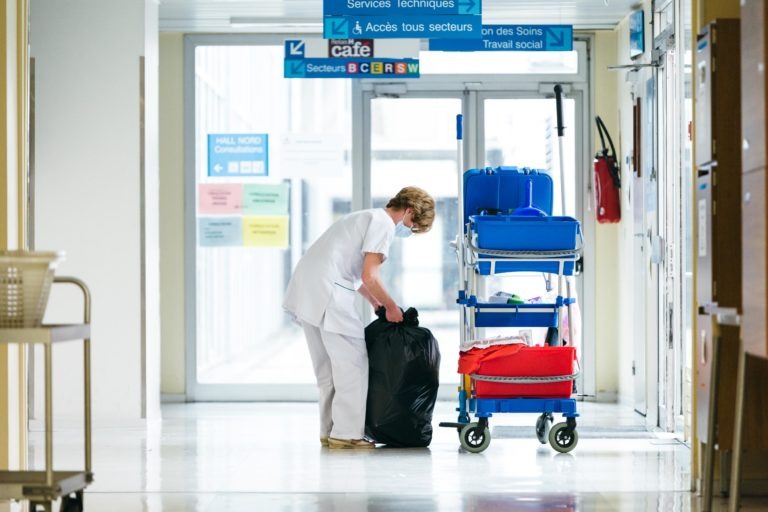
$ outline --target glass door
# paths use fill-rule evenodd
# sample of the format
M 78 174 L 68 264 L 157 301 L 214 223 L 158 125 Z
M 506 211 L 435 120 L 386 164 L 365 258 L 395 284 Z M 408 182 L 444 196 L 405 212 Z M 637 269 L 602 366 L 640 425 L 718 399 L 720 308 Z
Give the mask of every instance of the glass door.
M 577 42 L 578 51 L 559 54 L 506 55 L 480 75 L 454 74 L 479 57 L 472 55 L 437 55 L 423 51 L 425 66 L 422 79 L 406 84 L 343 80 L 287 80 L 283 78 L 284 37 L 195 35 L 185 38 L 186 200 L 185 252 L 187 400 L 309 400 L 316 396 L 314 376 L 301 331 L 284 313 L 280 304 L 293 267 L 313 241 L 337 218 L 354 209 L 381 206 L 403 186 L 416 184 L 436 198 L 438 218 L 430 235 L 395 242 L 383 271 L 386 284 L 401 306 L 418 308 L 422 324 L 434 331 L 444 353 L 441 379 L 448 384 L 442 396 L 454 398 L 458 347 L 457 258 L 450 244 L 455 238 L 458 184 L 455 115 L 465 114 L 464 169 L 501 163 L 556 170 L 558 165 L 554 100 L 536 92 L 542 82 L 574 83 L 578 91 L 566 101 L 566 174 L 573 175 L 574 161 L 585 162 L 584 141 L 577 133 L 587 133 L 583 106 L 586 88 L 586 44 Z M 565 212 L 581 209 L 577 200 L 568 199 Z M 513 56 L 527 65 L 511 66 Z M 585 191 L 578 176 L 574 188 Z
M 187 178 L 187 394 L 189 400 L 310 399 L 316 394 L 315 379 L 302 331 L 282 310 L 283 295 L 293 267 L 306 249 L 335 219 L 351 211 L 352 185 L 351 154 L 351 87 L 347 80 L 288 80 L 283 78 L 283 42 L 260 41 L 242 45 L 220 44 L 198 35 L 200 44 L 188 43 L 188 62 L 194 62 L 187 80 L 194 83 L 194 105 L 187 107 L 188 116 L 195 119 L 188 146 L 194 147 L 194 158 L 188 159 Z

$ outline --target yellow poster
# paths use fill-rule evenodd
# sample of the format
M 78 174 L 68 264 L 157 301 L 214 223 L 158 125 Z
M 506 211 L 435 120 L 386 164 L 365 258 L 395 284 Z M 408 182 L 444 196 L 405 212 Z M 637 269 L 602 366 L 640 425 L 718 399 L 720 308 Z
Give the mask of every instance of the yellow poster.
M 243 232 L 243 245 L 247 247 L 288 248 L 288 216 L 245 216 L 242 218 Z

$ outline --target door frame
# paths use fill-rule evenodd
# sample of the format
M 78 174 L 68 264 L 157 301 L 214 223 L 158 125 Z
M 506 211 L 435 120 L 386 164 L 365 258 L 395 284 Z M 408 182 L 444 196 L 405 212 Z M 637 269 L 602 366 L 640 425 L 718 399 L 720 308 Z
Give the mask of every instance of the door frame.
M 237 34 L 233 35 L 188 35 L 184 37 L 185 189 L 185 331 L 185 401 L 242 401 L 247 400 L 276 401 L 280 400 L 303 401 L 316 400 L 316 387 L 311 384 L 263 384 L 253 385 L 231 384 L 201 384 L 197 383 L 195 239 L 195 124 L 195 50 L 196 46 L 282 45 L 285 39 L 302 36 Z M 510 98 L 511 90 L 520 97 L 542 98 L 559 82 L 566 90 L 566 97 L 576 98 L 576 119 L 580 122 L 576 129 L 576 167 L 591 171 L 592 155 L 591 119 L 594 112 L 590 82 L 594 72 L 589 53 L 592 37 L 574 38 L 574 47 L 578 52 L 578 74 L 522 75 L 427 75 L 406 84 L 406 91 L 412 94 L 433 94 L 438 92 L 444 96 L 450 91 L 462 98 L 463 111 L 477 111 L 477 106 L 469 110 L 468 104 L 498 93 Z M 368 95 L 391 88 L 391 95 L 402 89 L 402 84 L 385 80 L 354 80 L 352 86 L 352 210 L 364 208 L 371 204 L 370 189 L 370 160 L 366 161 L 364 155 L 370 155 L 370 103 L 363 100 Z M 594 276 L 594 244 L 595 222 L 591 215 L 580 215 L 584 237 L 584 276 L 590 276 L 590 283 L 579 290 L 582 307 L 582 326 L 583 352 L 587 361 L 594 361 L 595 303 Z M 464 168 L 476 167 L 484 158 L 484 149 L 465 138 Z M 585 364 L 584 381 L 581 392 L 589 396 L 595 396 L 595 366 Z M 465 130 L 477 130 L 483 121 L 475 115 L 467 115 L 465 119 Z M 582 180 L 581 193 L 577 193 L 577 202 L 591 196 L 590 179 Z
M 686 271 L 685 264 L 688 249 L 684 241 L 686 233 L 684 213 L 693 209 L 686 201 L 687 183 L 685 178 L 692 172 L 686 166 L 683 156 L 686 134 L 685 109 L 685 39 L 676 35 L 685 33 L 680 0 L 667 0 L 655 6 L 656 13 L 665 12 L 674 18 L 666 27 L 654 28 L 654 57 L 659 65 L 656 69 L 657 136 L 658 182 L 658 226 L 664 249 L 659 270 L 658 357 L 658 427 L 669 432 L 683 432 L 685 423 L 684 410 L 686 360 L 685 355 L 686 331 L 685 320 L 690 308 L 685 296 Z
M 371 174 L 371 101 L 378 97 L 425 98 L 461 98 L 464 124 L 463 169 L 485 166 L 483 100 L 503 98 L 516 99 L 535 99 L 554 98 L 553 88 L 556 83 L 563 85 L 566 97 L 575 100 L 576 127 L 565 127 L 575 129 L 575 168 L 591 171 L 592 164 L 591 101 L 588 60 L 589 40 L 583 38 L 575 47 L 581 48 L 579 55 L 579 73 L 570 75 L 423 75 L 418 81 L 362 80 L 354 83 L 352 88 L 353 138 L 353 209 L 371 208 L 370 178 Z M 579 393 L 590 399 L 596 396 L 595 289 L 595 220 L 587 210 L 588 201 L 592 194 L 589 174 L 583 173 L 576 181 L 576 215 L 581 221 L 584 238 L 584 270 L 581 277 L 575 281 L 582 312 L 582 372 L 579 381 Z M 455 395 L 454 385 L 440 391 L 440 397 L 450 398 Z M 361 312 L 365 322 L 371 314 L 368 307 Z

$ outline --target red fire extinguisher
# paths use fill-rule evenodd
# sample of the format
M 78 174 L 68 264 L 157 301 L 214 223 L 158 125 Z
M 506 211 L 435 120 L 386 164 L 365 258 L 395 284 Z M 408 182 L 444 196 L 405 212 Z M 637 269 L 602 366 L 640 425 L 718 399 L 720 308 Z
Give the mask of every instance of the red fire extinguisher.
M 615 149 L 611 138 L 600 116 L 595 117 L 602 146 L 602 150 L 596 154 L 594 162 L 595 193 L 597 221 L 601 223 L 618 223 L 621 219 L 621 211 L 620 192 L 621 184 L 620 171 L 616 157 Z M 610 148 L 610 155 L 605 143 L 607 137 Z

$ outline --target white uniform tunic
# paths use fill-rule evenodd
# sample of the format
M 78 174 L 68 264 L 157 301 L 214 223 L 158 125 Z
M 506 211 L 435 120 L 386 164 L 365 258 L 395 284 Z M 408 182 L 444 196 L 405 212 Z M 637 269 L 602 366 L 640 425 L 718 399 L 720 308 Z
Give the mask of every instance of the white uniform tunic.
M 394 236 L 395 224 L 384 209 L 370 209 L 350 213 L 333 224 L 306 252 L 297 265 L 287 289 L 283 307 L 298 319 L 313 326 L 322 327 L 327 331 L 357 337 L 363 337 L 363 325 L 354 307 L 355 291 L 360 287 L 364 253 L 380 253 L 386 259 Z
M 318 385 L 320 414 L 320 438 L 331 436 L 340 439 L 359 439 L 363 438 L 368 382 L 368 360 L 364 337 L 364 328 L 355 306 L 356 291 L 360 284 L 365 253 L 379 253 L 386 259 L 395 231 L 395 224 L 384 209 L 370 209 L 351 213 L 335 223 L 309 248 L 297 265 L 289 284 L 283 306 L 302 323 Z

